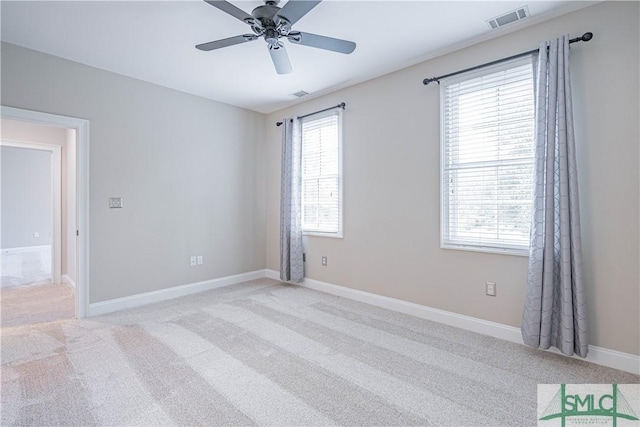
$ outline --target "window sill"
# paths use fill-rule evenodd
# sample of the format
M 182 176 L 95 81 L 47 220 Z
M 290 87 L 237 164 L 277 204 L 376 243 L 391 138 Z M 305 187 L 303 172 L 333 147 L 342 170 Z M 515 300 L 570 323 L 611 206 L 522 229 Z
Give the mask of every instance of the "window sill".
M 505 249 L 490 247 L 478 247 L 472 246 L 451 244 L 447 244 L 441 243 L 440 249 L 465 251 L 495 254 L 507 255 L 525 257 L 529 257 L 529 250 L 527 249 L 503 248 Z
M 306 236 L 320 237 L 333 238 L 342 239 L 343 237 L 342 233 L 329 233 L 317 232 L 307 231 L 309 232 L 304 232 L 302 233 L 303 237 Z

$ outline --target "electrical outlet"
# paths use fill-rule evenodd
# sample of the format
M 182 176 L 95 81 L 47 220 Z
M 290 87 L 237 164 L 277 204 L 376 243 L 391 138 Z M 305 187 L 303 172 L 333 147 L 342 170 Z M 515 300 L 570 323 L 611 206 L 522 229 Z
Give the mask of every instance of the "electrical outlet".
M 122 197 L 109 197 L 109 208 L 123 208 L 123 202 Z
M 494 282 L 487 282 L 485 283 L 486 287 L 486 295 L 491 296 L 496 296 L 496 283 Z
M 327 257 L 325 256 L 323 256 L 321 260 L 322 266 L 327 266 Z
M 197 261 L 196 256 L 191 256 L 190 259 L 190 266 L 192 266 L 192 267 L 197 265 Z
M 39 232 L 34 232 L 33 235 L 34 238 L 39 238 Z
M 197 265 L 202 265 L 203 263 L 203 256 L 198 256 L 197 259 Z

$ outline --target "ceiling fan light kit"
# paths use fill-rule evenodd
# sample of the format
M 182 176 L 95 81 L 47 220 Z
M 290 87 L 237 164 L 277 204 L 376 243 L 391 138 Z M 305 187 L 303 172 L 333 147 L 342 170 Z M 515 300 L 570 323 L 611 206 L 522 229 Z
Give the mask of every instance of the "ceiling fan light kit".
M 252 41 L 262 37 L 267 43 L 269 52 L 277 73 L 282 74 L 290 73 L 292 69 L 284 43 L 279 39 L 286 39 L 292 43 L 331 51 L 346 54 L 352 53 L 356 47 L 355 42 L 291 30 L 294 24 L 319 4 L 321 0 L 290 0 L 281 8 L 277 6 L 280 0 L 265 0 L 265 5 L 256 7 L 250 15 L 232 4 L 224 0 L 204 0 L 205 2 L 242 21 L 250 26 L 254 34 L 246 34 L 200 44 L 196 46 L 199 50 L 208 51 Z

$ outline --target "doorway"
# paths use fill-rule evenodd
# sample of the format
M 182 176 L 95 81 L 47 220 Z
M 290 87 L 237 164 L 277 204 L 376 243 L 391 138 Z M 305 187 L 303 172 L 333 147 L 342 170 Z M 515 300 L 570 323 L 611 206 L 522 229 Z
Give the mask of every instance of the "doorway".
M 61 240 L 61 187 L 62 177 L 61 154 L 63 146 L 55 143 L 65 144 L 65 132 L 47 133 L 48 128 L 40 127 L 36 128 L 2 118 L 3 137 L 0 142 L 2 157 L 2 233 L 0 241 L 2 250 L 2 288 L 12 286 L 45 280 L 49 280 L 53 283 L 61 283 Z M 38 143 L 17 140 L 34 137 L 28 134 L 39 132 L 49 143 Z M 75 198 L 68 203 L 75 205 Z
M 75 176 L 75 139 L 73 130 L 39 125 L 2 118 L 1 163 L 2 225 L 0 263 L 0 280 L 2 311 L 2 326 L 16 326 L 75 318 L 74 278 L 75 274 L 75 235 L 71 236 L 66 231 L 71 224 L 75 231 L 75 216 L 67 213 L 76 211 L 75 191 L 69 191 L 68 176 Z
M 52 205 L 59 209 L 52 209 L 53 223 L 51 229 L 51 281 L 53 285 L 66 284 L 74 288 L 72 295 L 71 307 L 77 318 L 86 317 L 88 312 L 89 275 L 88 270 L 89 229 L 88 224 L 88 210 L 89 124 L 86 120 L 2 106 L 1 109 L 3 122 L 7 120 L 25 126 L 29 125 L 52 128 L 62 132 L 66 135 L 66 144 L 61 145 L 37 143 L 28 148 L 36 150 L 50 151 L 52 158 L 52 172 L 53 182 L 58 175 L 58 182 L 52 184 Z M 3 129 L 3 146 L 7 145 L 34 144 L 26 141 L 7 141 L 5 129 Z M 54 296 L 45 294 L 44 299 L 66 298 L 70 296 L 58 293 Z M 26 312 L 36 311 L 28 308 L 32 297 L 22 298 L 25 302 Z M 50 292 L 53 287 L 37 289 Z M 16 301 L 25 296 L 17 295 Z M 57 315 L 65 316 L 64 312 Z

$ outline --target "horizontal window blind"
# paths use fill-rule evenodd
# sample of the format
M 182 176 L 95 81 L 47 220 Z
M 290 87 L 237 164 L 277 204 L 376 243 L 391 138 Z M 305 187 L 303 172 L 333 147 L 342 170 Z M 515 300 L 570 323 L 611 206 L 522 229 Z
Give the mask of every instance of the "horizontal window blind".
M 320 233 L 341 236 L 342 231 L 341 158 L 341 136 L 340 131 L 341 109 L 338 109 L 304 118 L 302 122 L 302 227 L 304 232 L 311 233 Z
M 528 251 L 532 203 L 532 188 L 534 145 L 534 107 L 532 62 L 530 56 L 481 70 L 463 74 L 444 82 L 441 86 L 442 116 L 442 246 L 446 247 L 523 252 Z

